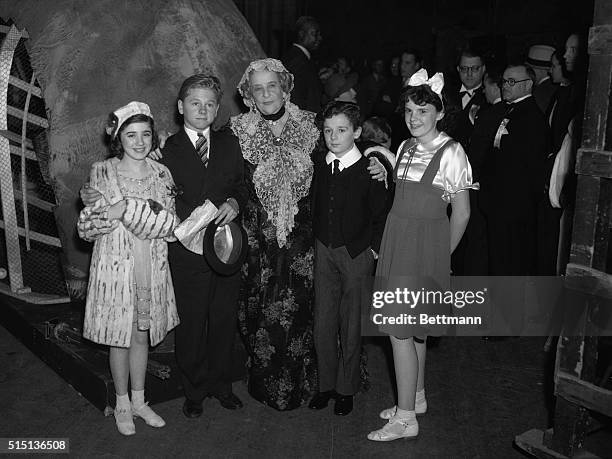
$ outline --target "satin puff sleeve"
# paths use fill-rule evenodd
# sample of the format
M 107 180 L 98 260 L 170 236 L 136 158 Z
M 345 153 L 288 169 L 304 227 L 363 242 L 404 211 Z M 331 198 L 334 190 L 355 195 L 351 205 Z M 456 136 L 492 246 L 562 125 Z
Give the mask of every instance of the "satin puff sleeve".
M 471 165 L 460 143 L 458 142 L 453 142 L 445 150 L 440 162 L 440 173 L 443 181 L 444 193 L 442 197 L 446 202 L 450 202 L 453 195 L 468 189 L 479 190 L 479 184 L 473 182 Z

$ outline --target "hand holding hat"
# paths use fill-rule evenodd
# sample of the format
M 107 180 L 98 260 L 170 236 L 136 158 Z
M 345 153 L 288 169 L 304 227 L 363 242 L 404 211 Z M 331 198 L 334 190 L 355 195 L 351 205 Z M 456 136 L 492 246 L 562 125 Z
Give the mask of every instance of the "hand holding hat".
M 223 275 L 231 275 L 241 268 L 248 251 L 248 237 L 243 227 L 234 220 L 220 227 L 214 220 L 217 211 L 216 207 L 209 199 L 204 204 L 198 207 L 176 228 L 174 233 L 177 238 L 188 250 L 204 256 L 207 262 L 214 271 Z
M 178 240 L 190 251 L 202 255 L 203 253 L 203 244 L 204 234 L 207 226 L 213 219 L 217 212 L 217 208 L 209 199 L 204 204 L 195 208 L 187 219 L 182 222 L 175 228 L 174 233 Z

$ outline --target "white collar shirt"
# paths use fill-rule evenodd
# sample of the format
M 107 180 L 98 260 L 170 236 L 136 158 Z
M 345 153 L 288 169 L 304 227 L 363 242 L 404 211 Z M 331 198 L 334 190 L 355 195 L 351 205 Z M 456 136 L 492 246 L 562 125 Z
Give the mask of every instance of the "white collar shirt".
M 306 56 L 308 59 L 309 60 L 311 59 L 311 55 L 309 51 L 303 46 L 299 44 L 295 43 L 293 43 L 293 45 L 300 49 Z
M 548 75 L 544 77 L 538 81 L 536 85 L 539 85 L 543 83 L 547 80 L 550 80 L 550 75 L 549 77 Z
M 339 170 L 342 171 L 347 168 L 355 164 L 362 156 L 362 155 L 358 148 L 354 144 L 353 147 L 345 154 L 341 157 L 337 157 L 334 153 L 328 152 L 326 156 L 326 161 L 327 165 L 331 164 L 336 158 L 340 161 Z
M 198 131 L 191 129 L 184 125 L 184 129 L 195 149 L 198 138 Z M 210 146 L 210 127 L 208 127 L 202 132 L 204 136 L 205 136 L 209 146 Z M 209 149 L 209 157 L 210 155 L 210 147 Z
M 462 108 L 464 108 L 467 106 L 474 95 L 477 89 L 481 87 L 482 84 L 480 84 L 475 87 L 471 89 L 467 89 L 462 83 L 460 90 L 460 93 L 463 92 L 462 98 L 461 103 L 462 101 Z
M 532 94 L 528 94 L 526 95 L 521 97 L 516 99 L 510 103 L 514 104 L 518 103 L 532 96 L 530 95 Z

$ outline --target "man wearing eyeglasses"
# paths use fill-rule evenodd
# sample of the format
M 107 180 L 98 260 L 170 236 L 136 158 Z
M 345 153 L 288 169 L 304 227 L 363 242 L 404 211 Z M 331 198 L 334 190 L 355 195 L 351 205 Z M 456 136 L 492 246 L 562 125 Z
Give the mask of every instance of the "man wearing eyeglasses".
M 456 140 L 461 143 L 471 163 L 472 159 L 468 143 L 474 129 L 474 123 L 480 109 L 487 105 L 482 84 L 486 68 L 481 54 L 473 49 L 465 48 L 461 53 L 456 69 L 462 86 L 449 91 L 446 95 L 450 105 L 454 107 L 459 113 L 452 128 L 447 133 Z M 486 265 L 486 245 L 483 240 L 484 226 L 477 204 L 477 196 L 478 192 L 470 190 L 470 205 L 473 210 L 468 225 L 460 242 L 451 257 L 451 270 L 456 275 L 486 275 L 479 266 Z
M 450 105 L 454 105 L 460 112 L 459 118 L 453 131 L 448 133 L 455 139 L 460 142 L 465 149 L 466 149 L 473 127 L 478 110 L 487 104 L 483 90 L 483 79 L 486 69 L 482 55 L 478 52 L 470 48 L 465 48 L 461 53 L 456 69 L 461 83 L 461 87 L 449 91 L 446 95 Z
M 485 213 L 487 217 L 489 250 L 489 267 L 491 275 L 519 276 L 535 274 L 537 205 L 544 188 L 544 165 L 549 146 L 549 130 L 545 117 L 538 107 L 532 95 L 535 77 L 532 69 L 522 64 L 508 66 L 501 77 L 503 99 L 509 104 L 506 114 L 500 122 L 493 139 L 493 147 L 484 163 L 481 184 L 482 199 Z

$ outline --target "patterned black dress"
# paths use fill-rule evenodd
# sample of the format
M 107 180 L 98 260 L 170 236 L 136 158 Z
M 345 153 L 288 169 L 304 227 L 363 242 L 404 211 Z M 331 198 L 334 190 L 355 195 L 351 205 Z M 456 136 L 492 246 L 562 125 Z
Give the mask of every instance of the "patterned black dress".
M 240 329 L 248 354 L 248 391 L 254 398 L 278 410 L 288 410 L 296 408 L 309 398 L 316 385 L 316 365 L 312 335 L 313 269 L 313 244 L 308 195 L 313 172 L 313 165 L 310 156 L 319 135 L 314 123 L 314 114 L 287 102 L 288 119 L 280 137 L 275 137 L 266 121 L 255 110 L 231 119 L 232 129 L 239 139 L 246 165 L 245 177 L 250 195 L 242 220 L 249 238 L 249 256 L 242 270 L 243 281 L 239 304 L 239 317 Z

